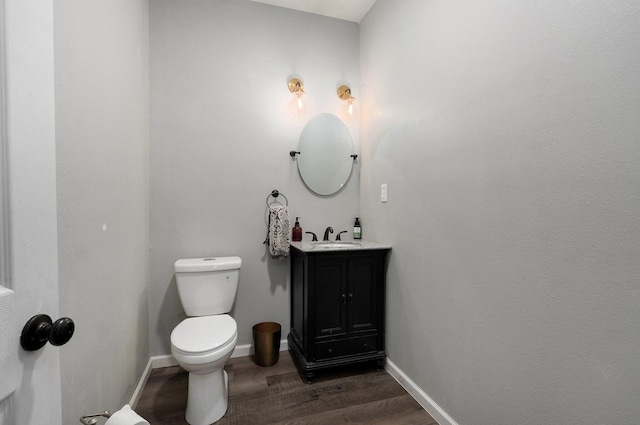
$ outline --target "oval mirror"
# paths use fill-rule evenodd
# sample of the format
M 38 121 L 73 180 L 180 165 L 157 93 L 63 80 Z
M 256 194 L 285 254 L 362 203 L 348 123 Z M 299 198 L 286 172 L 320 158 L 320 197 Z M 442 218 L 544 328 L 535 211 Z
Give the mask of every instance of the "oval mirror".
M 351 136 L 347 127 L 337 116 L 327 113 L 323 113 L 315 116 L 308 122 L 301 133 L 298 145 L 299 153 L 297 157 L 298 170 L 306 186 L 314 192 L 320 195 L 330 195 L 339 191 L 347 181 L 351 173 L 353 162 L 353 148 Z

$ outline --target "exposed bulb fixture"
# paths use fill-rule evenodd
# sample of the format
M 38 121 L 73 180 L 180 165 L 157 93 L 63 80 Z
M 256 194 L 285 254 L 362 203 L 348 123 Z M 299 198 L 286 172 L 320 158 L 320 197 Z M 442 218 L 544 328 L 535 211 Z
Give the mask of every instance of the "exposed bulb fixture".
M 346 85 L 342 85 L 338 88 L 337 93 L 339 98 L 347 103 L 347 112 L 349 116 L 353 116 L 354 108 L 353 103 L 355 99 L 352 95 L 350 87 Z
M 304 85 L 302 81 L 298 78 L 291 78 L 288 82 L 288 86 L 289 90 L 294 96 L 292 100 L 289 105 L 289 109 L 292 115 L 297 116 L 301 116 L 305 114 L 307 109 L 306 100 L 303 96 L 305 95 L 304 89 Z

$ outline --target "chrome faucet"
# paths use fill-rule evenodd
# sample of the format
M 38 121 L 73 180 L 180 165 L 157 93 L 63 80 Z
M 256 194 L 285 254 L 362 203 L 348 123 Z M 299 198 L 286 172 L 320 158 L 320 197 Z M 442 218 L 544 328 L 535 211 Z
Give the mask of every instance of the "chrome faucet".
M 333 231 L 334 231 L 332 227 L 327 227 L 324 233 L 323 240 L 324 241 L 329 241 L 329 233 L 333 233 Z

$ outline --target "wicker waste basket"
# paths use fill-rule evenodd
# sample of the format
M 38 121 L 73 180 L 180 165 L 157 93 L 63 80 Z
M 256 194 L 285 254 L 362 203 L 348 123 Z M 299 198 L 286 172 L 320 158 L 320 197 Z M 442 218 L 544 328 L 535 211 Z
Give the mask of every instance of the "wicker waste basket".
M 278 362 L 279 356 L 281 333 L 281 325 L 274 322 L 262 322 L 253 326 L 253 335 L 255 354 L 255 363 L 260 366 L 266 367 L 274 365 Z

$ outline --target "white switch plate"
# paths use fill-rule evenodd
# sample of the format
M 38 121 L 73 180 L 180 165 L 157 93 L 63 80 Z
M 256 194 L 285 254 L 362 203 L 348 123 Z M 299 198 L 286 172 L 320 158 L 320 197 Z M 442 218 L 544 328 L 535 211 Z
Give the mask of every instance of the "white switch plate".
M 387 184 L 381 184 L 380 193 L 381 201 L 382 203 L 386 203 L 387 201 Z

